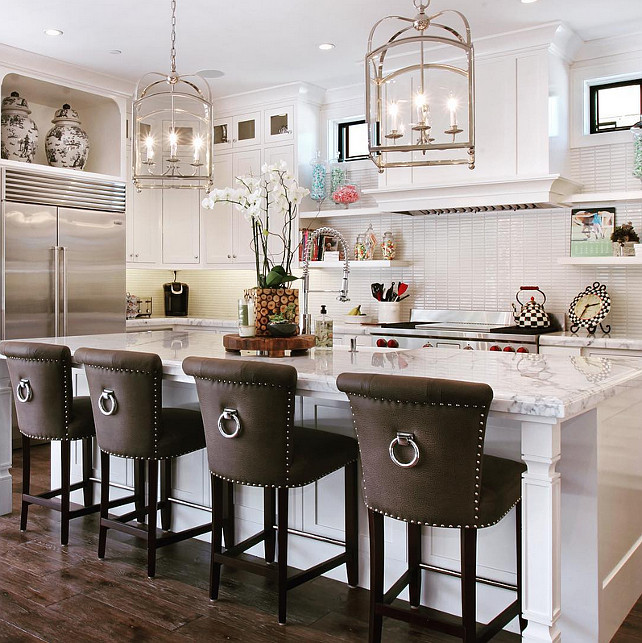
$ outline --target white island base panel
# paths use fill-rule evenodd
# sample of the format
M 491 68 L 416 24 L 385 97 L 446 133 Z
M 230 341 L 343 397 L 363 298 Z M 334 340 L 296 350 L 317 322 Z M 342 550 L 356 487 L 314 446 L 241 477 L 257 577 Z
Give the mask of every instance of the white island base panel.
M 642 591 L 642 472 L 638 458 L 642 451 L 642 391 L 636 387 L 601 402 L 597 408 L 565 421 L 496 412 L 490 413 L 485 452 L 515 459 L 522 457 L 529 467 L 523 481 L 524 613 L 530 624 L 522 636 L 524 641 L 563 641 L 567 643 L 609 642 Z M 337 472 L 313 485 L 291 491 L 289 524 L 292 529 L 343 541 L 343 472 Z M 515 584 L 514 510 L 497 525 L 480 531 L 477 576 L 506 584 Z M 173 469 L 173 496 L 190 504 L 210 506 L 210 484 L 205 451 L 178 458 Z M 348 402 L 308 396 L 297 398 L 297 420 L 304 425 L 351 435 L 352 431 Z M 452 570 L 459 570 L 459 530 L 423 528 L 422 563 Z M 239 541 L 263 529 L 262 489 L 235 486 L 236 537 Z M 422 604 L 456 614 L 460 613 L 459 579 L 433 572 L 424 572 Z M 389 586 L 406 569 L 406 524 L 386 518 L 386 581 Z M 290 539 L 289 564 L 303 569 L 337 553 L 336 546 L 292 534 Z M 512 591 L 479 583 L 478 588 L 478 622 L 487 622 L 514 599 Z M 193 407 L 197 402 L 194 386 L 181 382 L 164 381 L 164 404 Z M 362 503 L 360 510 L 360 587 L 369 587 L 367 515 Z M 182 529 L 204 521 L 203 510 L 188 506 L 174 505 L 172 529 Z M 112 480 L 119 484 L 133 486 L 132 461 L 112 457 Z M 59 458 L 53 448 L 52 484 L 59 484 Z M 80 449 L 77 444 L 73 452 L 74 475 L 80 476 Z M 343 566 L 326 574 L 346 583 Z M 78 374 L 79 395 L 85 392 L 84 375 Z M 262 557 L 261 544 L 249 552 Z M 515 621 L 507 629 L 518 632 Z M 114 497 L 123 492 L 113 488 Z

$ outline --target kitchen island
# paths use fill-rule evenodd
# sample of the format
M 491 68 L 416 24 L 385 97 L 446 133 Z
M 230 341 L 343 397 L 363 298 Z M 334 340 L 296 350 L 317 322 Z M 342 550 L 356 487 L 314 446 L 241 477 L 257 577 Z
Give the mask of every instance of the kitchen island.
M 530 621 L 522 640 L 586 643 L 609 640 L 642 591 L 642 472 L 639 464 L 642 453 L 642 361 L 606 359 L 599 363 L 579 357 L 444 350 L 382 351 L 362 347 L 354 354 L 341 347 L 333 351 L 313 351 L 311 355 L 270 361 L 293 365 L 299 371 L 297 421 L 307 425 L 350 434 L 352 430 L 346 397 L 336 389 L 336 375 L 348 371 L 448 378 L 488 383 L 494 390 L 486 442 L 486 452 L 524 461 L 528 467 L 523 479 L 524 615 Z M 189 354 L 240 359 L 224 352 L 220 336 L 187 330 L 178 332 L 159 331 L 42 340 L 69 345 L 73 353 L 80 346 L 153 352 L 161 355 L 165 377 L 163 391 L 165 404 L 190 406 L 197 402 L 193 380 L 182 373 L 181 362 Z M 333 552 L 332 540 L 342 539 L 342 472 L 338 472 L 319 483 L 293 492 L 291 527 L 300 534 L 309 533 L 324 540 L 305 540 L 303 535 L 292 537 L 292 565 L 306 566 Z M 511 515 L 502 522 L 480 533 L 478 575 L 485 580 L 479 587 L 478 620 L 486 621 L 512 599 L 506 589 L 516 581 Z M 178 459 L 172 495 L 182 503 L 175 513 L 175 529 L 199 521 L 210 502 L 207 463 L 204 451 Z M 424 528 L 423 561 L 430 568 L 458 570 L 458 534 L 453 530 Z M 1 508 L 7 513 L 10 485 L 9 392 L 6 368 L 2 362 L 0 405 L 2 422 L 0 462 Z M 429 574 L 422 600 L 438 608 L 458 612 L 459 601 L 458 581 L 452 575 Z M 238 533 L 241 539 L 262 526 L 261 494 L 254 488 L 238 488 L 236 495 Z M 392 575 L 400 574 L 405 564 L 404 524 L 389 522 L 385 570 Z M 367 528 L 363 506 L 360 521 L 360 584 L 367 587 Z M 114 482 L 131 486 L 132 474 L 125 461 L 114 458 Z M 75 383 L 78 394 L 87 391 L 82 371 L 76 371 Z M 52 475 L 57 475 L 55 448 Z M 255 356 L 241 356 L 246 359 L 264 360 Z M 341 569 L 333 577 L 343 579 Z

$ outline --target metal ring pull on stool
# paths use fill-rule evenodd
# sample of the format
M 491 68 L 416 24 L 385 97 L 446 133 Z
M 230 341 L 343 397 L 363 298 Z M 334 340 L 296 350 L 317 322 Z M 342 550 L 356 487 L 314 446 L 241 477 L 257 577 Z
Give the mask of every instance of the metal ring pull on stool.
M 21 378 L 19 383 L 16 388 L 16 397 L 21 403 L 25 403 L 30 401 L 33 396 L 32 389 L 28 378 Z
M 102 393 L 98 400 L 98 405 L 100 412 L 104 415 L 108 416 L 113 415 L 116 411 L 118 407 L 117 401 L 114 394 L 114 391 L 110 389 L 103 389 Z M 110 406 L 111 407 L 107 408 L 105 401 L 110 401 Z
M 404 468 L 409 468 L 414 467 L 418 463 L 420 454 L 419 449 L 414 439 L 414 433 L 397 432 L 397 436 L 392 440 L 389 446 L 389 454 L 392 461 L 398 466 Z M 395 454 L 394 450 L 397 444 L 401 446 L 412 446 L 414 452 L 413 457 L 409 462 L 405 463 L 398 460 Z
M 238 411 L 235 409 L 225 408 L 223 412 L 219 417 L 217 423 L 219 431 L 224 438 L 232 438 L 236 437 L 239 433 L 241 429 L 241 424 L 238 415 Z M 236 425 L 234 431 L 230 433 L 226 433 L 224 429 L 222 424 L 223 420 L 229 420 L 233 419 Z

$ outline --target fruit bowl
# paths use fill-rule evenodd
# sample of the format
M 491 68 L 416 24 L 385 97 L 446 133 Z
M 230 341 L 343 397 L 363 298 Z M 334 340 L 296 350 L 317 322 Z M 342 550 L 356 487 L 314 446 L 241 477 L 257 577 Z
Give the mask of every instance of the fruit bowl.
M 357 315 L 344 315 L 344 323 L 351 324 L 359 324 L 370 323 L 372 319 L 370 315 L 366 314 L 361 314 Z

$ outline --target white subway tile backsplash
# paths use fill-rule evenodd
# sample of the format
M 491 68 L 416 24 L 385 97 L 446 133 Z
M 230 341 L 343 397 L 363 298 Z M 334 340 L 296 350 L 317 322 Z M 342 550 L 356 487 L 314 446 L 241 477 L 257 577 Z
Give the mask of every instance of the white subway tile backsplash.
M 642 322 L 642 267 L 576 266 L 559 265 L 556 258 L 569 255 L 570 208 L 510 212 L 506 211 L 469 214 L 449 214 L 413 217 L 386 213 L 375 216 L 323 218 L 323 210 L 335 206 L 325 201 L 313 227 L 328 225 L 341 231 L 351 247 L 371 222 L 379 240 L 387 229 L 392 231 L 397 242 L 397 258 L 411 264 L 390 269 L 352 269 L 350 276 L 350 302 L 340 303 L 332 293 L 310 293 L 310 307 L 313 314 L 325 303 L 330 314 L 338 318 L 359 303 L 368 314 L 377 315 L 376 303 L 370 293 L 370 283 L 380 281 L 388 287 L 392 281 L 408 283 L 410 297 L 403 302 L 404 315 L 409 315 L 410 307 L 508 310 L 520 285 L 538 285 L 547 295 L 547 310 L 564 313 L 574 296 L 596 280 L 607 284 L 613 304 L 609 322 L 620 332 L 638 331 Z M 570 162 L 571 178 L 583 185 L 584 191 L 640 189 L 640 181 L 631 175 L 632 144 L 572 149 Z M 253 271 L 218 270 L 214 271 L 180 271 L 177 278 L 190 284 L 190 315 L 233 319 L 236 315 L 236 301 L 244 289 L 255 284 Z M 173 278 L 170 271 L 128 270 L 127 283 L 129 292 L 154 296 L 154 315 L 163 315 L 162 283 Z M 635 201 L 617 203 L 617 223 L 632 221 L 638 232 L 642 233 L 642 203 Z M 311 271 L 311 284 L 314 289 L 339 289 L 341 277 L 341 268 Z M 377 184 L 375 168 L 351 173 L 350 179 L 363 187 Z

